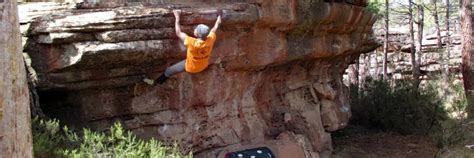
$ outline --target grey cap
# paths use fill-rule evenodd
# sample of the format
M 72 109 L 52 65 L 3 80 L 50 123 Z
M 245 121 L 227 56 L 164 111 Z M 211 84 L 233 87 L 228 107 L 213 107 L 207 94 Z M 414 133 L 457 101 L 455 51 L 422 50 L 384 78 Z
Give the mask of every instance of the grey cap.
M 203 24 L 199 24 L 198 26 L 197 24 L 196 30 L 198 38 L 204 39 L 208 36 L 210 29 L 209 31 L 209 27 Z

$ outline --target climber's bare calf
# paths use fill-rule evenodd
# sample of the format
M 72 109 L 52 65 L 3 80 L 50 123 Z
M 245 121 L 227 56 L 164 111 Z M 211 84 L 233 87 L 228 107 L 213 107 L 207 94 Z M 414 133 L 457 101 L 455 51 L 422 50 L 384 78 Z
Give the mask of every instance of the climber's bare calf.
M 212 51 L 213 45 L 216 39 L 216 35 L 215 33 L 219 26 L 221 22 L 221 16 L 219 15 L 213 28 L 209 31 L 209 27 L 203 24 L 198 24 L 194 30 L 194 35 L 196 38 L 188 36 L 187 34 L 181 31 L 180 23 L 180 16 L 181 10 L 173 10 L 174 15 L 176 19 L 175 22 L 175 28 L 176 34 L 186 47 L 187 51 L 186 59 L 171 66 L 167 68 L 163 74 L 155 81 L 160 84 L 165 82 L 168 78 L 175 74 L 183 72 L 196 73 L 200 72 L 206 69 L 208 65 L 208 61 Z M 145 79 L 144 81 L 150 84 L 153 84 L 153 81 Z

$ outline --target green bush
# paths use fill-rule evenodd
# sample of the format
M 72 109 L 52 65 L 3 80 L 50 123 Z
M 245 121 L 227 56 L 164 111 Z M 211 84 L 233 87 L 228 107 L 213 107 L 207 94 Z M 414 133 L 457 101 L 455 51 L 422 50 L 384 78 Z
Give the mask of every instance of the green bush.
M 364 9 L 365 9 L 369 12 L 375 14 L 377 16 L 382 16 L 383 14 L 382 10 L 380 9 L 384 7 L 384 4 L 380 2 L 377 0 L 370 0 L 367 5 Z
M 350 119 L 352 124 L 379 129 L 395 131 L 404 134 L 427 134 L 436 141 L 440 150 L 436 157 L 474 157 L 474 150 L 467 148 L 466 146 L 474 145 L 474 120 L 467 120 L 466 113 L 467 104 L 462 83 L 450 76 L 450 81 L 446 83 L 439 79 L 435 79 L 428 81 L 419 87 L 413 85 L 414 82 L 410 80 L 399 81 L 391 84 L 385 81 L 369 81 L 359 89 L 358 86 L 351 85 L 350 89 L 350 93 L 352 100 L 352 107 L 353 117 Z
M 453 84 L 453 82 L 450 82 L 449 89 L 449 93 L 444 102 L 444 106 L 449 114 L 451 118 L 458 120 L 462 120 L 466 118 L 467 116 L 467 102 L 466 97 L 464 92 L 464 88 L 462 83 Z M 444 90 L 445 93 L 448 90 Z
M 392 87 L 388 82 L 382 80 L 378 81 L 376 80 L 370 82 L 365 85 L 363 90 L 355 91 L 351 91 L 353 117 L 351 118 L 352 123 L 386 130 L 392 130 L 403 134 L 422 133 L 426 133 L 435 128 L 440 128 L 440 120 L 444 120 L 446 117 L 441 102 L 443 102 L 432 87 L 419 88 L 411 83 L 415 83 L 408 80 L 396 82 Z
M 35 157 L 70 157 L 74 158 L 93 157 L 119 157 L 117 158 L 128 157 L 173 158 L 192 157 L 192 153 L 185 155 L 181 154 L 176 144 L 172 146 L 166 146 L 153 139 L 147 141 L 138 139 L 129 131 L 124 130 L 120 123 L 115 123 L 110 129 L 109 133 L 101 133 L 92 131 L 88 129 L 84 129 L 80 136 L 70 130 L 65 126 L 61 129 L 58 121 L 53 119 L 46 121 L 37 118 L 33 118 L 33 145 Z
M 437 157 L 474 157 L 474 150 L 470 149 L 474 143 L 474 120 L 457 120 L 451 119 L 443 122 L 443 127 L 439 141 L 438 146 L 442 149 L 438 152 Z
M 461 122 L 462 121 L 454 120 L 448 120 L 443 122 L 442 137 L 442 139 L 440 139 L 440 147 L 454 146 L 459 145 L 474 145 L 474 120 L 465 120 Z
M 468 120 L 467 117 L 467 101 L 465 96 L 463 84 L 459 82 L 449 82 L 449 90 L 443 90 L 443 92 L 450 92 L 445 98 L 444 104 L 446 111 L 449 115 L 451 119 L 446 120 L 442 122 L 442 128 L 439 137 L 438 145 L 443 148 L 442 153 L 450 155 L 450 150 L 465 151 L 471 151 L 469 152 L 465 152 L 474 155 L 474 150 L 465 150 L 465 145 L 474 145 L 474 119 Z
M 32 120 L 33 149 L 35 157 L 58 157 L 61 153 L 60 147 L 63 146 L 66 141 L 66 139 L 62 133 L 61 135 L 62 130 L 60 128 L 59 121 L 55 120 L 44 121 L 37 117 Z

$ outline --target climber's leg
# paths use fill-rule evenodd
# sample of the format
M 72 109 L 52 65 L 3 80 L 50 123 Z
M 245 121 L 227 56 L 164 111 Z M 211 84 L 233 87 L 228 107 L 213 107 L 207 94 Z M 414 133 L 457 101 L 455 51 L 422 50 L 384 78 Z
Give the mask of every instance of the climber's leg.
M 169 77 L 173 75 L 178 73 L 186 71 L 185 70 L 185 61 L 187 60 L 183 60 L 169 67 L 165 70 L 164 75 L 167 77 Z
M 153 85 L 154 83 L 158 83 L 160 84 L 164 83 L 167 79 L 173 75 L 181 72 L 185 72 L 185 60 L 182 61 L 177 63 L 167 68 L 163 74 L 157 79 L 155 80 L 147 78 L 145 78 L 142 80 L 148 84 Z
M 185 72 L 185 60 L 182 61 L 177 63 L 167 68 L 163 74 L 155 81 L 160 84 L 164 83 L 167 79 L 173 75 L 178 73 Z

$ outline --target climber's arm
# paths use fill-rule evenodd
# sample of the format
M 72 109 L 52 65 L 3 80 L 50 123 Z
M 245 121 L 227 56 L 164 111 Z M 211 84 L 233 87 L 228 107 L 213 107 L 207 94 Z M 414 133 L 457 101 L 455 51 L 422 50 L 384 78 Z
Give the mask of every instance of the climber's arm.
M 221 22 L 221 17 L 220 14 L 217 18 L 216 22 L 214 26 L 211 30 L 211 32 L 214 32 L 214 34 L 217 30 Z
M 181 10 L 173 10 L 174 15 L 176 20 L 175 21 L 175 26 L 176 34 L 179 38 L 180 39 L 183 41 L 184 41 L 187 35 L 183 32 L 181 30 L 180 23 L 179 25 L 180 17 Z

